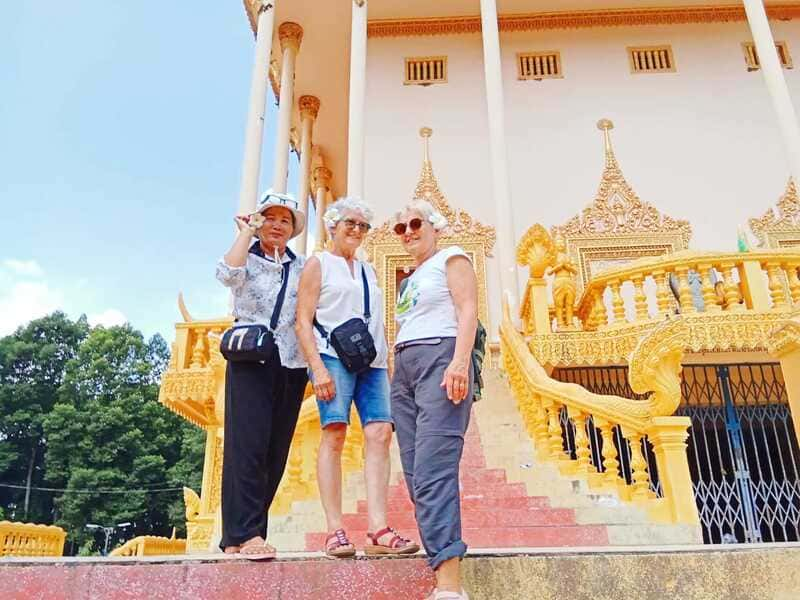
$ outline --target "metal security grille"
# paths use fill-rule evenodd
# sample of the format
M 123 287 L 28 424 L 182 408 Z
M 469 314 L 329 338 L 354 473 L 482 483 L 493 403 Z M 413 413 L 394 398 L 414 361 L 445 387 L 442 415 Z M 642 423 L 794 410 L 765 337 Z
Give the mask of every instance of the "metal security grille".
M 724 365 L 684 365 L 682 375 L 682 402 L 676 414 L 688 416 L 692 419 L 687 451 L 705 543 L 775 542 L 800 540 L 800 453 L 793 427 L 781 370 L 777 363 L 747 364 Z M 594 392 L 635 397 L 628 385 L 626 367 L 554 369 L 553 377 L 561 381 L 578 383 Z M 618 434 L 614 439 L 620 455 L 620 475 L 630 481 L 630 450 Z M 643 439 L 643 452 L 647 458 L 653 492 L 661 493 L 653 455 Z M 574 433 L 569 430 L 570 422 L 562 418 L 566 452 L 574 453 Z

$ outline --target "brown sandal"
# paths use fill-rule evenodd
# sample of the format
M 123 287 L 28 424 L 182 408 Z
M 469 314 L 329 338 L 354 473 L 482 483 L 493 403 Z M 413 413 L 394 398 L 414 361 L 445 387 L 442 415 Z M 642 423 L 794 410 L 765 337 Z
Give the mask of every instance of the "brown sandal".
M 387 527 L 375 534 L 367 533 L 368 542 L 365 546 L 364 551 L 366 555 L 378 555 L 389 556 L 413 554 L 419 551 L 419 545 L 408 539 L 402 538 L 392 527 Z M 391 533 L 393 537 L 389 540 L 388 544 L 382 544 L 379 542 L 380 538 Z
M 260 537 L 256 537 L 240 545 L 239 550 L 239 555 L 249 560 L 257 561 L 262 560 L 271 560 L 276 558 L 276 549 Z
M 348 539 L 345 531 L 341 528 L 336 530 L 326 538 L 325 549 L 326 556 L 333 558 L 349 558 L 355 556 L 356 550 L 354 546 Z

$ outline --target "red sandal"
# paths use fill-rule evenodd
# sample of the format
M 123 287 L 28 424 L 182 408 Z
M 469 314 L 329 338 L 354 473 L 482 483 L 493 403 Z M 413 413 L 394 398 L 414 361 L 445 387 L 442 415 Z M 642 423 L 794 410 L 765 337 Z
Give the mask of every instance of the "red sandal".
M 326 538 L 325 547 L 325 555 L 331 558 L 348 558 L 352 557 L 356 554 L 356 550 L 354 546 L 348 539 L 345 531 L 341 528 L 336 530 Z
M 391 556 L 413 554 L 419 551 L 419 545 L 408 539 L 402 538 L 392 527 L 387 527 L 375 534 L 367 533 L 368 542 L 365 546 L 364 551 L 366 555 L 371 556 L 379 555 L 382 556 Z M 379 542 L 380 538 L 391 533 L 393 537 L 389 540 L 388 544 L 382 544 Z

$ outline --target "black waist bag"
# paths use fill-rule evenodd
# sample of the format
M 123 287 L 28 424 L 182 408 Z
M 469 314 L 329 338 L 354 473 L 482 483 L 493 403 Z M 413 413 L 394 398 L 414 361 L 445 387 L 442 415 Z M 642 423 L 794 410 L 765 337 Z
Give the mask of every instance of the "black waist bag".
M 360 374 L 369 369 L 377 354 L 374 340 L 368 329 L 368 325 L 370 318 L 369 293 L 367 280 L 363 264 L 361 272 L 364 295 L 364 319 L 356 317 L 348 320 L 335 328 L 328 334 L 315 318 L 314 324 L 317 329 L 333 348 L 336 352 L 340 361 L 349 372 Z
M 276 327 L 284 299 L 289 277 L 291 261 L 283 264 L 283 280 L 278 295 L 270 322 L 269 327 L 261 324 L 235 325 L 224 332 L 221 339 L 220 352 L 226 360 L 236 362 L 268 362 L 276 352 L 276 345 L 273 333 Z

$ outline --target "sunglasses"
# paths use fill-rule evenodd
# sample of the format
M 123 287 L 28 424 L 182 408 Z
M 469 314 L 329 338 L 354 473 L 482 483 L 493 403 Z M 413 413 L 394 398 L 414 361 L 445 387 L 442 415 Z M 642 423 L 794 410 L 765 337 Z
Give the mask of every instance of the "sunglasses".
M 343 222 L 345 226 L 348 231 L 352 231 L 357 228 L 363 233 L 367 233 L 371 229 L 371 225 L 369 223 L 356 221 L 352 219 L 345 219 L 341 222 Z
M 394 231 L 398 236 L 402 236 L 408 231 L 417 231 L 421 228 L 423 223 L 422 219 L 416 217 L 411 219 L 407 223 L 403 222 L 399 222 L 393 227 Z
M 267 198 L 272 198 L 274 203 L 293 206 L 296 210 L 299 206 L 298 201 L 288 195 L 273 193 L 268 195 L 263 198 L 262 202 L 266 202 Z

